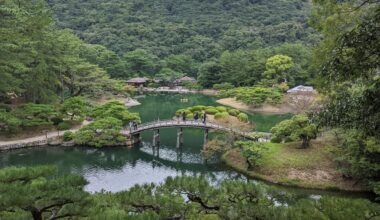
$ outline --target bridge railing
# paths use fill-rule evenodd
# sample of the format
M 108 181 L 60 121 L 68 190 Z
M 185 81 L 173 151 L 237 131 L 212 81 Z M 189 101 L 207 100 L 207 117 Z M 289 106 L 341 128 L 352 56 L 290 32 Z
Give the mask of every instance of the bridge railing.
M 147 128 L 160 127 L 171 125 L 193 125 L 201 127 L 205 127 L 217 129 L 222 130 L 229 131 L 240 134 L 246 135 L 250 134 L 247 132 L 243 132 L 237 129 L 213 123 L 208 122 L 204 123 L 201 121 L 187 120 L 185 121 L 181 120 L 177 120 L 173 119 L 175 120 L 158 120 L 145 123 L 139 125 L 137 129 L 132 131 L 136 132 L 147 129 Z
M 202 121 L 186 120 L 187 121 L 172 119 L 168 119 L 170 120 L 158 120 L 145 123 L 139 125 L 137 129 L 128 128 L 128 127 L 122 131 L 125 135 L 139 133 L 145 130 L 155 129 L 159 129 L 160 127 L 181 126 L 187 126 L 191 127 L 191 126 L 211 129 L 222 130 L 228 132 L 229 132 L 240 135 L 247 138 L 257 139 L 259 141 L 268 141 L 270 138 L 271 134 L 269 133 L 264 134 L 264 135 L 265 136 L 256 138 L 252 136 L 250 132 L 246 132 L 238 130 L 238 129 L 213 123 L 208 122 L 204 123 Z

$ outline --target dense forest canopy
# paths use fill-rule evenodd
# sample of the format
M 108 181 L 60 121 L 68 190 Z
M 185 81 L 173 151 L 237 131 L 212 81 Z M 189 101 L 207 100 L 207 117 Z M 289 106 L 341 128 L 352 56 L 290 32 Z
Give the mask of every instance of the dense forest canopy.
M 307 25 L 307 17 L 310 11 L 310 2 L 297 0 L 282 1 L 242 0 L 233 1 L 217 0 L 195 0 L 189 1 L 181 0 L 177 1 L 169 0 L 150 1 L 146 0 L 131 0 L 127 1 L 119 0 L 106 1 L 92 0 L 88 1 L 82 0 L 76 1 L 72 0 L 64 1 L 50 0 L 49 2 L 56 16 L 60 27 L 73 29 L 83 39 L 87 42 L 95 44 L 101 44 L 121 55 L 136 49 L 145 49 L 162 58 L 174 54 L 184 54 L 192 56 L 195 60 L 202 61 L 211 58 L 226 50 L 249 49 L 286 43 L 304 42 L 309 45 L 315 44 L 317 39 L 312 28 Z
M 310 47 L 318 44 L 321 36 L 307 24 L 311 6 L 310 2 L 297 0 L 281 1 L 242 0 L 232 1 L 212 0 L 176 1 L 170 0 L 150 1 L 146 0 L 140 1 L 132 0 L 126 1 L 118 0 L 106 1 L 92 0 L 66 1 L 48 0 L 53 11 L 59 27 L 73 29 L 77 35 L 87 43 L 103 45 L 114 62 L 111 66 L 98 63 L 101 67 L 108 69 L 108 73 L 113 77 L 120 78 L 128 78 L 132 76 L 146 76 L 153 77 L 162 71 L 167 72 L 170 68 L 174 74 L 178 73 L 195 77 L 201 77 L 201 86 L 210 87 L 215 83 L 230 82 L 236 85 L 252 85 L 261 79 L 261 75 L 265 70 L 265 61 L 280 52 L 298 61 L 292 71 L 302 76 L 296 82 L 303 83 L 310 79 L 307 69 L 310 58 Z M 212 73 L 204 71 L 210 67 L 210 62 L 215 62 L 220 72 Z M 203 79 L 209 78 L 207 74 L 214 75 L 221 79 L 216 82 Z M 235 79 L 225 78 L 236 73 Z M 243 67 L 237 73 L 232 71 Z M 284 42 L 288 44 L 287 48 L 283 47 Z M 228 59 L 233 59 L 229 63 L 225 64 Z
M 65 95 L 74 96 L 89 94 L 106 88 L 114 84 L 105 71 L 96 64 L 89 62 L 85 57 L 80 54 L 81 49 L 85 44 L 69 30 L 64 30 L 57 28 L 51 14 L 44 1 L 17 1 L 8 0 L 0 2 L 0 10 L 0 98 L 0 102 L 10 97 L 22 97 L 25 101 L 29 101 L 37 103 L 44 102 L 52 102 Z

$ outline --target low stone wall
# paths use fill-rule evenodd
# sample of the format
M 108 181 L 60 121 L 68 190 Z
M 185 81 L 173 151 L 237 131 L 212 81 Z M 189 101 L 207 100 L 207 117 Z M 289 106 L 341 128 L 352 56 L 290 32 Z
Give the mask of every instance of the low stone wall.
M 3 151 L 15 150 L 18 149 L 35 147 L 48 146 L 58 146 L 58 145 L 66 147 L 75 146 L 75 142 L 64 142 L 62 137 L 60 136 L 58 137 L 50 138 L 43 140 L 36 141 L 24 142 L 20 141 L 20 143 L 5 145 L 0 145 L 0 152 Z M 132 140 L 126 140 L 128 141 L 124 144 L 119 145 L 121 146 L 132 146 L 140 141 L 139 137 L 135 138 L 130 139 Z
M 59 145 L 63 143 L 63 141 L 61 137 L 57 137 L 53 138 L 42 140 L 26 142 L 22 142 L 14 144 L 4 145 L 0 145 L 0 151 L 14 150 L 17 149 L 33 147 L 45 146 L 54 145 Z

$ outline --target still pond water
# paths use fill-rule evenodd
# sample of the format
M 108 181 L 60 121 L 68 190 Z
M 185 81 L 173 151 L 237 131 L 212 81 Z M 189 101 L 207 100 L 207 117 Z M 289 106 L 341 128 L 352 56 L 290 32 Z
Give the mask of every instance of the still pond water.
M 161 144 L 158 152 L 151 147 L 152 133 L 146 132 L 142 134 L 142 143 L 131 149 L 124 147 L 97 149 L 81 147 L 57 147 L 25 149 L 7 152 L 0 154 L 0 167 L 15 166 L 30 166 L 52 164 L 57 166 L 60 174 L 73 173 L 83 175 L 89 182 L 85 190 L 92 192 L 103 190 L 116 192 L 127 189 L 134 185 L 153 182 L 157 183 L 162 182 L 167 176 L 190 175 L 203 175 L 214 184 L 226 179 L 237 179 L 245 181 L 251 181 L 269 190 L 281 193 L 292 193 L 294 197 L 315 199 L 322 195 L 327 195 L 342 197 L 367 197 L 367 194 L 329 192 L 323 191 L 307 190 L 277 186 L 259 181 L 247 179 L 245 176 L 233 171 L 217 161 L 205 164 L 200 154 L 203 143 L 203 134 L 201 130 L 193 129 L 184 129 L 184 144 L 180 152 L 176 150 L 176 129 L 163 129 L 160 133 Z M 177 109 L 197 105 L 217 105 L 214 97 L 197 94 L 168 94 L 164 95 L 152 94 L 137 98 L 142 105 L 131 108 L 130 111 L 139 112 L 143 122 L 160 119 L 160 120 L 172 118 Z M 289 118 L 291 115 L 279 115 L 251 114 L 250 121 L 255 124 L 255 131 L 267 131 L 279 121 Z

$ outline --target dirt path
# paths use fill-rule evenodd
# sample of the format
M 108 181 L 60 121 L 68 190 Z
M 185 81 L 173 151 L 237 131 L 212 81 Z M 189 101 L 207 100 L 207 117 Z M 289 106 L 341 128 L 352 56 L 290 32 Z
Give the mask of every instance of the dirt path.
M 255 108 L 247 105 L 240 101 L 236 100 L 236 98 L 224 98 L 216 101 L 218 103 L 223 105 L 232 107 L 243 111 L 254 112 L 271 113 L 276 114 L 295 113 L 296 111 L 291 107 L 288 104 L 284 103 L 277 106 L 269 105 L 270 104 L 265 104 L 260 107 Z
M 43 141 L 47 139 L 52 139 L 61 136 L 67 131 L 75 132 L 85 125 L 89 124 L 91 122 L 87 121 L 84 121 L 81 125 L 76 127 L 76 128 L 71 129 L 62 131 L 55 131 L 49 132 L 45 135 L 41 135 L 27 138 L 17 140 L 7 141 L 0 141 L 0 147 L 5 146 L 17 144 L 23 144 L 35 142 L 39 141 Z

